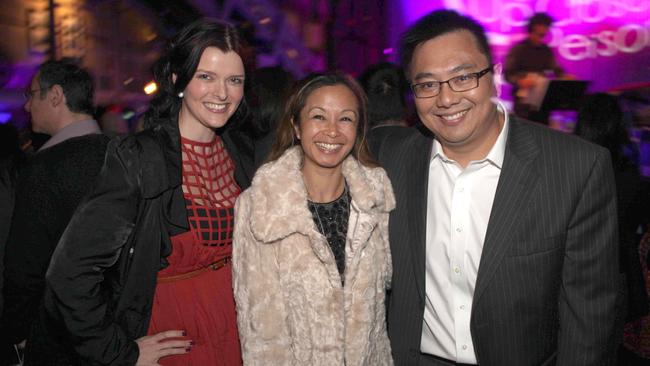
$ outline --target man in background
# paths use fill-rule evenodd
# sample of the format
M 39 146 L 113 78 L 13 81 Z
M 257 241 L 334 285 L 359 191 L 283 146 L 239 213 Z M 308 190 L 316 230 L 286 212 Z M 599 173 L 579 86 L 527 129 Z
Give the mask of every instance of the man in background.
M 548 77 L 564 77 L 564 72 L 558 64 L 550 47 L 545 43 L 553 20 L 547 13 L 536 13 L 529 19 L 527 27 L 528 36 L 511 48 L 506 58 L 505 67 L 505 78 L 513 87 L 512 93 L 514 101 L 514 111 L 517 116 L 539 122 L 546 123 L 548 118 L 547 114 L 535 110 L 528 100 L 528 96 L 532 89 Z
M 84 195 L 93 187 L 94 181 L 103 163 L 108 138 L 102 134 L 97 123 L 93 118 L 93 87 L 91 78 L 87 71 L 67 61 L 48 61 L 40 66 L 25 93 L 25 110 L 31 114 L 32 131 L 52 136 L 19 168 L 15 194 L 15 206 L 6 244 L 4 281 L 4 309 L 0 322 L 3 343 L 14 344 L 18 348 L 39 341 L 39 309 L 41 304 L 46 271 L 52 254 L 73 213 Z

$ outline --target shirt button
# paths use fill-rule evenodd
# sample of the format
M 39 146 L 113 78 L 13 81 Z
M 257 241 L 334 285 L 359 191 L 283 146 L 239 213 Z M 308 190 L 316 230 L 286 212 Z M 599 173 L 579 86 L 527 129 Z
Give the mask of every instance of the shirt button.
M 464 189 L 465 188 L 461 187 L 457 190 L 460 192 L 464 192 Z
M 461 305 L 460 308 L 461 310 L 465 310 L 465 305 Z
M 466 345 L 462 345 L 462 349 L 465 350 L 467 350 L 468 346 Z
M 458 274 L 460 273 L 460 268 L 458 267 L 454 267 L 454 272 Z
M 460 232 L 458 233 L 462 232 L 462 228 L 458 227 L 457 229 L 456 227 L 456 232 Z

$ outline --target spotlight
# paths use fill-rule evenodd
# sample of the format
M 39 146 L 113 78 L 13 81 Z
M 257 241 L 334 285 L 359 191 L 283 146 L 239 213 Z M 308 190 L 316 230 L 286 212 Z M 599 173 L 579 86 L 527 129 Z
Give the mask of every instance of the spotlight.
M 152 81 L 150 82 L 144 86 L 144 90 L 145 94 L 149 95 L 155 93 L 157 90 L 157 84 L 154 82 Z

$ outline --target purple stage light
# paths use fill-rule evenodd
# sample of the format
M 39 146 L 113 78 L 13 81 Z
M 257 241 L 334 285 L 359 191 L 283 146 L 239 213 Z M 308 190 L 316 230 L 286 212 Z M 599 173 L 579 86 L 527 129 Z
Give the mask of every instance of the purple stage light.
M 8 112 L 0 112 L 0 124 L 5 124 L 9 122 L 11 120 L 12 114 Z

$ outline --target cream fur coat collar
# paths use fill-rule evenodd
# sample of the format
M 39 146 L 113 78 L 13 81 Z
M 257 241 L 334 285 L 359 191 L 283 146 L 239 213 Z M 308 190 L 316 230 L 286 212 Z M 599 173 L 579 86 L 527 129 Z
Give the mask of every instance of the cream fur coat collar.
M 350 156 L 343 163 L 343 174 L 348 184 L 352 198 L 346 246 L 345 286 L 342 285 L 333 254 L 325 238 L 318 232 L 307 204 L 307 193 L 301 175 L 302 153 L 299 147 L 293 147 L 277 160 L 261 167 L 253 180 L 252 186 L 241 195 L 237 202 L 233 251 L 233 283 L 237 305 L 239 330 L 245 365 L 392 365 L 391 353 L 385 325 L 385 291 L 389 286 L 392 270 L 388 240 L 388 213 L 396 206 L 391 185 L 383 169 L 365 167 Z

